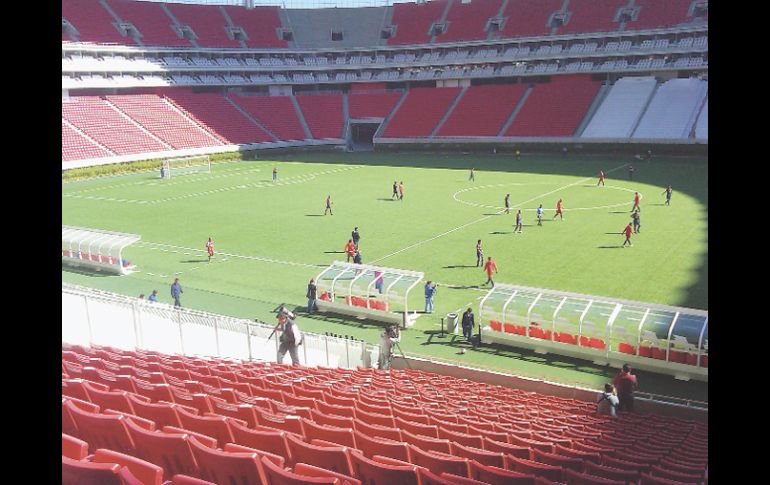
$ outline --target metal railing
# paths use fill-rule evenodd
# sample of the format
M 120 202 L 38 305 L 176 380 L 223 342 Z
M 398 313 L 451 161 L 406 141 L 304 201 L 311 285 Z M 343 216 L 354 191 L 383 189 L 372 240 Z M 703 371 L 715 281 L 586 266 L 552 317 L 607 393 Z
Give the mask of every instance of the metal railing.
M 173 354 L 208 356 L 252 360 L 275 361 L 279 344 L 277 336 L 268 340 L 274 325 L 259 321 L 253 321 L 191 309 L 177 308 L 167 304 L 130 297 L 100 290 L 62 283 L 62 342 L 85 345 L 102 345 L 125 349 L 141 349 Z M 303 342 L 298 351 L 301 365 L 351 368 L 376 366 L 379 356 L 379 346 L 348 339 L 303 332 Z M 290 359 L 286 357 L 284 362 L 289 363 Z

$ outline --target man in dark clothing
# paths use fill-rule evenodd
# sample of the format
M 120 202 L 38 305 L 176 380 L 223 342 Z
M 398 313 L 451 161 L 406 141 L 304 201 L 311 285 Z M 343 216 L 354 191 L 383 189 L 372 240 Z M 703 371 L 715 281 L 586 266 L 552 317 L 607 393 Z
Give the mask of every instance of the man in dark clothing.
M 637 377 L 631 373 L 631 369 L 628 364 L 624 364 L 622 370 L 618 372 L 618 373 L 613 380 L 613 384 L 617 390 L 619 402 L 617 409 L 619 411 L 633 411 L 634 396 L 634 391 L 637 387 Z
M 183 291 L 181 286 L 179 282 L 179 278 L 176 278 L 174 282 L 171 287 L 171 295 L 174 300 L 174 307 L 181 307 L 180 296 Z
M 295 322 L 285 312 L 280 312 L 277 316 L 280 328 L 282 332 L 279 339 L 280 344 L 278 350 L 277 361 L 280 365 L 288 351 L 293 365 L 299 365 L 298 347 L 301 343 L 302 339 L 301 334 Z
M 352 240 L 354 244 L 356 249 L 358 249 L 359 244 L 360 236 L 358 229 L 358 227 L 355 227 L 351 234 L 352 236 Z
M 463 314 L 461 323 L 464 336 L 468 342 L 471 342 L 472 337 L 472 333 L 474 325 L 474 316 L 470 307 Z
M 312 313 L 316 307 L 317 288 L 315 282 L 314 284 L 314 279 L 311 279 L 309 283 L 307 289 L 308 307 L 308 313 Z
M 355 255 L 353 259 L 353 262 L 356 264 L 362 264 L 362 259 L 360 251 L 356 250 Z

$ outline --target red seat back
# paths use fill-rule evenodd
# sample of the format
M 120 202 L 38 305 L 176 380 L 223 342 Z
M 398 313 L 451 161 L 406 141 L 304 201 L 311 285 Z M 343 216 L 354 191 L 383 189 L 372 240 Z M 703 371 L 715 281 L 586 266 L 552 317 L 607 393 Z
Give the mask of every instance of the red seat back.
M 197 463 L 192 453 L 187 434 L 175 434 L 163 432 L 151 432 L 129 422 L 127 427 L 135 443 L 135 450 L 134 455 L 142 459 L 160 466 L 168 477 L 178 474 L 197 475 L 198 471 Z
M 86 412 L 77 408 L 68 401 L 66 404 L 78 430 L 78 437 L 89 443 L 90 449 L 104 448 L 131 454 L 134 448 L 134 444 L 128 432 L 126 425 L 127 418 L 119 415 L 106 415 Z
M 194 456 L 200 471 L 199 476 L 203 479 L 222 484 L 233 483 L 243 483 L 256 484 L 263 483 L 261 468 L 258 453 L 232 453 L 209 448 L 200 443 L 192 436 L 189 441 Z
M 350 456 L 353 469 L 353 475 L 361 480 L 365 484 L 387 484 L 410 485 L 418 485 L 417 467 L 413 465 L 391 465 L 378 462 L 370 459 L 355 451 L 351 451 Z

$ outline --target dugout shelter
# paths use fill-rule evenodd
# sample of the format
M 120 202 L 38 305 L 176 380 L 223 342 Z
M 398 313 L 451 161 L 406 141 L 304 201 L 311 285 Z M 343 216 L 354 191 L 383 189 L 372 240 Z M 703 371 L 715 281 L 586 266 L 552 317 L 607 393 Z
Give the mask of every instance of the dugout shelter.
M 141 235 L 62 225 L 62 264 L 77 267 L 84 267 L 93 270 L 126 275 L 137 269 L 134 264 L 124 258 L 122 253 L 125 248 L 141 239 Z
M 598 364 L 619 367 L 626 363 L 635 368 L 671 375 L 682 380 L 694 379 L 708 381 L 708 315 L 707 311 L 533 288 L 506 284 L 496 284 L 479 303 L 479 319 L 484 341 L 532 349 L 538 353 L 554 353 L 591 360 Z
M 414 271 L 335 261 L 316 276 L 317 296 L 317 303 L 319 311 L 345 314 L 390 323 L 395 323 L 405 328 L 413 325 L 418 315 L 414 311 L 409 315 L 409 294 L 422 280 L 424 273 Z

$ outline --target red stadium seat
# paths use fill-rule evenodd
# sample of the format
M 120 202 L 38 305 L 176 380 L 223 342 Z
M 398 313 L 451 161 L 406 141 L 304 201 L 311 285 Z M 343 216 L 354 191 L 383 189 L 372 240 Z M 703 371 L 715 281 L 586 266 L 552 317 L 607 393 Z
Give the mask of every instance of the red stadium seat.
M 469 460 L 442 453 L 430 451 L 425 451 L 415 446 L 410 445 L 410 452 L 413 464 L 426 468 L 438 474 L 446 472 L 462 476 L 466 476 L 470 478 L 469 471 Z
M 359 479 L 365 484 L 387 484 L 410 485 L 418 485 L 417 466 L 407 463 L 403 465 L 392 465 L 383 463 L 370 459 L 355 451 L 351 451 L 350 456 L 353 469 L 353 476 Z
M 493 485 L 502 485 L 535 484 L 535 475 L 508 470 L 502 467 L 497 467 L 485 465 L 471 461 L 471 478 L 479 481 L 483 483 L 487 483 Z
M 578 472 L 571 469 L 564 469 L 564 480 L 567 485 L 625 485 L 628 483 L 623 480 L 614 480 L 600 477 Z
M 356 418 L 369 424 L 388 427 L 396 427 L 394 422 L 394 418 L 391 416 L 384 415 L 367 412 L 354 407 L 354 414 Z
M 143 485 L 139 480 L 135 478 L 127 468 L 117 464 L 94 463 L 87 461 L 74 460 L 62 455 L 62 485 Z
M 525 474 L 531 474 L 557 482 L 562 481 L 562 467 L 558 466 L 549 465 L 525 459 L 517 458 L 509 455 L 507 456 L 508 464 L 508 469 Z
M 305 432 L 305 436 L 308 440 L 313 439 L 319 439 L 335 443 L 341 446 L 346 446 L 355 448 L 356 444 L 353 430 L 349 428 L 343 428 L 319 424 L 309 420 L 302 418 Z
M 66 434 L 62 432 L 62 455 L 75 460 L 83 460 L 88 454 L 88 443 L 84 441 Z
M 292 471 L 296 474 L 308 477 L 329 477 L 338 478 L 342 485 L 362 485 L 361 481 L 350 476 L 330 471 L 323 468 L 298 462 L 294 467 Z
M 651 358 L 652 356 L 652 348 L 649 346 L 644 345 L 640 345 L 639 348 L 639 356 Z
M 215 483 L 193 477 L 185 475 L 180 474 L 178 475 L 174 475 L 171 480 L 170 485 L 218 485 Z
M 697 365 L 697 354 L 691 353 L 687 353 L 686 356 L 686 364 L 691 365 Z
M 259 425 L 289 432 L 297 435 L 304 436 L 305 434 L 301 418 L 297 416 L 279 416 L 264 412 L 257 412 Z
M 166 476 L 172 476 L 176 474 L 186 474 L 195 476 L 198 472 L 198 467 L 190 447 L 189 438 L 190 434 L 186 434 L 159 432 L 150 432 L 129 422 L 127 426 L 132 438 L 136 444 L 134 455 L 140 458 L 163 468 Z
M 256 453 L 234 453 L 208 448 L 200 443 L 192 436 L 189 440 L 194 457 L 199 467 L 201 478 L 217 483 L 264 483 L 261 467 L 259 461 L 260 455 Z
M 131 453 L 134 448 L 134 444 L 128 432 L 126 425 L 127 418 L 123 416 L 98 414 L 86 412 L 77 408 L 68 401 L 66 405 L 77 427 L 78 433 L 78 437 L 87 442 L 92 449 L 100 448 L 104 448 L 127 453 Z
M 453 432 L 439 425 L 439 436 L 440 438 L 455 442 L 465 446 L 479 448 L 483 448 L 483 440 L 482 436 L 465 433 Z
M 394 427 L 381 426 L 369 424 L 359 419 L 354 419 L 354 430 L 358 431 L 369 436 L 381 437 L 398 441 L 402 441 L 402 431 Z
M 253 448 L 281 456 L 287 461 L 289 461 L 289 451 L 286 436 L 287 432 L 278 430 L 267 430 L 271 428 L 260 427 L 257 429 L 252 429 L 237 422 L 231 421 L 229 424 L 233 435 L 234 443 Z
M 621 341 L 618 345 L 618 351 L 622 353 L 633 355 L 637 354 L 636 353 L 636 347 L 627 343 Z
M 469 459 L 485 465 L 504 468 L 506 463 L 504 452 L 498 452 L 488 451 L 478 448 L 464 446 L 453 441 L 450 445 L 452 455 Z
M 439 475 L 435 474 L 428 470 L 424 468 L 418 468 L 418 474 L 421 485 L 456 485 L 460 483 L 453 479 L 447 478 L 447 475 L 458 476 L 446 473 Z M 467 480 L 473 480 L 468 478 L 464 478 Z M 472 481 L 478 483 L 484 483 L 482 482 Z
M 498 332 L 502 331 L 502 323 L 498 321 L 494 320 L 490 320 L 490 327 L 493 331 L 497 331 Z M 504 331 L 508 332 L 508 324 L 506 324 L 506 330 Z
M 499 452 L 521 458 L 528 459 L 531 455 L 530 448 L 525 446 L 515 445 L 505 442 L 484 438 L 483 444 L 486 451 Z
M 582 451 L 560 445 L 555 445 L 555 452 L 556 454 L 568 457 L 577 458 L 583 461 L 591 461 L 598 464 L 601 462 L 601 454 L 594 452 Z
M 326 447 L 316 446 L 302 441 L 291 434 L 287 434 L 286 438 L 291 458 L 290 464 L 304 463 L 321 467 L 341 474 L 356 476 L 352 474 L 348 447 L 343 446 L 337 447 Z
M 690 485 L 694 482 L 687 481 L 683 481 L 673 480 L 661 477 L 657 477 L 644 473 L 642 473 L 640 478 L 639 485 Z
M 127 467 L 134 476 L 144 485 L 161 485 L 163 482 L 163 469 L 155 464 L 125 454 L 103 449 L 97 449 L 92 458 L 93 463 L 106 463 L 104 464 L 115 463 Z
M 636 483 L 638 481 L 640 473 L 636 470 L 630 470 L 596 464 L 591 462 L 585 462 L 585 473 L 592 475 L 610 479 Z
M 659 466 L 653 465 L 649 473 L 654 476 L 682 482 L 694 483 L 698 484 L 703 481 L 704 475 L 702 471 L 697 473 L 684 473 Z
M 666 350 L 655 347 L 654 346 L 651 350 L 652 358 L 654 359 L 661 360 L 665 360 L 666 358 Z
M 211 404 L 214 410 L 214 413 L 206 413 L 206 416 L 216 415 L 235 418 L 246 422 L 249 427 L 253 427 L 257 425 L 257 415 L 254 406 L 246 404 L 235 404 L 225 403 L 215 400 L 211 400 Z
M 396 416 L 395 421 L 396 427 L 404 431 L 407 431 L 412 434 L 425 436 L 439 439 L 438 426 L 412 422 Z
M 368 436 L 358 431 L 354 431 L 357 447 L 365 456 L 372 458 L 376 455 L 380 455 L 409 462 L 410 460 L 409 449 L 407 443 L 374 436 Z
M 687 353 L 685 352 L 675 350 L 671 349 L 669 352 L 669 362 L 684 364 L 688 363 L 687 362 Z
M 434 451 L 448 454 L 451 452 L 450 441 L 446 439 L 438 439 L 420 435 L 415 435 L 403 429 L 401 433 L 403 440 L 411 445 L 417 446 L 423 450 L 428 451 Z
M 121 411 L 117 411 L 110 409 L 105 409 L 102 414 L 109 415 L 120 415 L 125 417 L 131 422 L 149 431 L 155 431 L 156 427 L 155 422 L 142 417 Z
M 532 457 L 538 462 L 561 467 L 565 469 L 569 468 L 579 472 L 583 472 L 583 460 L 579 458 L 574 458 L 556 454 L 547 453 L 537 449 L 532 450 Z
M 198 432 L 216 439 L 220 445 L 230 442 L 235 442 L 226 417 L 220 416 L 200 416 L 192 414 L 180 408 L 178 412 L 183 429 Z

